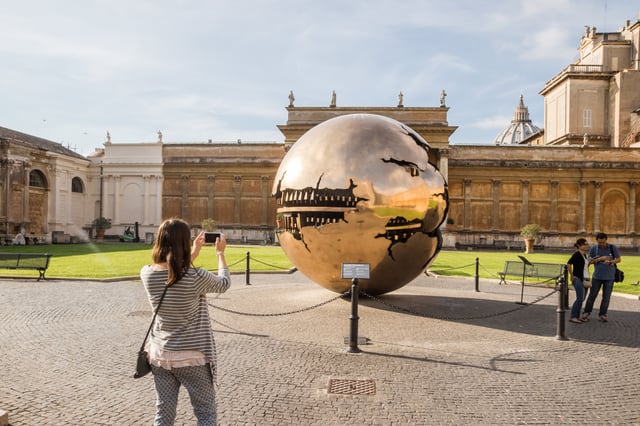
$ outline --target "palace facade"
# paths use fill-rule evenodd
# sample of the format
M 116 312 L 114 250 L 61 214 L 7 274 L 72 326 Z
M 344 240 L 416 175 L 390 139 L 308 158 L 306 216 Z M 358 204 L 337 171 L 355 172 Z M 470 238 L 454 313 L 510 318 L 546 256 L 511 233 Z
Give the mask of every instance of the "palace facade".
M 283 155 L 308 129 L 334 116 L 356 113 L 371 113 L 391 117 L 418 131 L 431 146 L 430 159 L 448 179 L 450 204 L 449 219 L 443 230 L 445 247 L 515 247 L 520 245 L 519 228 L 528 223 L 539 223 L 543 231 L 537 243 L 549 247 L 571 247 L 577 236 L 590 236 L 602 230 L 622 248 L 633 249 L 639 247 L 640 219 L 638 187 L 640 173 L 640 20 L 626 23 L 619 32 L 603 33 L 589 27 L 579 45 L 580 58 L 551 78 L 540 91 L 545 104 L 544 129 L 532 126 L 522 97 L 510 125 L 491 145 L 459 145 L 448 142 L 457 127 L 449 124 L 444 99 L 435 107 L 405 107 L 401 101 L 394 107 L 338 107 L 333 99 L 327 107 L 298 107 L 289 103 L 286 123 L 278 126 L 284 137 L 284 143 L 166 143 L 160 138 L 154 143 L 113 144 L 108 136 L 103 148 L 85 158 L 56 143 L 0 127 L 0 230 L 5 242 L 22 229 L 31 240 L 61 242 L 91 238 L 91 221 L 100 216 L 109 217 L 114 225 L 106 233 L 115 237 L 126 227 L 138 223 L 141 239 L 150 240 L 159 223 L 167 217 L 181 217 L 196 226 L 205 218 L 214 218 L 233 241 L 273 243 L 276 205 L 272 193 L 274 177 Z

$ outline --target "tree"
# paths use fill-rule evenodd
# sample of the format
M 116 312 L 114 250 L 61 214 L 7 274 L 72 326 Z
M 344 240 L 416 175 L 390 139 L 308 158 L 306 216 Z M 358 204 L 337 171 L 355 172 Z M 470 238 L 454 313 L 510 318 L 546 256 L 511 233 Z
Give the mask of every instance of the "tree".
M 536 224 L 528 224 L 523 227 L 522 227 L 520 231 L 521 235 L 522 236 L 526 239 L 531 239 L 535 240 L 539 235 L 541 230 L 540 225 Z
M 201 224 L 202 229 L 207 232 L 212 232 L 215 230 L 217 226 L 217 222 L 213 219 L 211 218 L 207 218 L 202 221 Z

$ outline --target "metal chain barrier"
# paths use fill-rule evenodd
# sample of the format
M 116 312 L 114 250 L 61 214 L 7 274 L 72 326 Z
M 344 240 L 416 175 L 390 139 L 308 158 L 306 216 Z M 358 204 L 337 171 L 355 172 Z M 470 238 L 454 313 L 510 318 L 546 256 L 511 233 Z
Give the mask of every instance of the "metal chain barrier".
M 539 287 L 541 286 L 545 287 L 550 283 L 555 281 L 555 285 L 551 292 L 536 298 L 533 302 L 525 304 L 520 304 L 514 308 L 499 312 L 483 315 L 456 317 L 431 315 L 422 313 L 386 302 L 380 298 L 369 294 L 361 290 L 358 292 L 371 300 L 377 302 L 394 310 L 418 316 L 443 320 L 471 320 L 491 318 L 504 315 L 515 312 L 537 303 L 549 297 L 559 291 L 558 279 L 551 278 L 546 280 L 533 283 L 528 283 L 527 286 Z M 270 317 L 290 315 L 307 311 L 318 308 L 341 298 L 347 297 L 351 291 L 349 290 L 331 299 L 330 299 L 308 307 L 302 308 L 287 312 L 275 313 L 254 313 L 237 311 L 225 308 L 208 303 L 209 307 L 225 312 L 238 315 L 261 317 Z M 467 265 L 445 268 L 434 271 L 429 270 L 424 272 L 428 274 L 429 272 L 438 273 L 446 271 L 458 270 L 476 266 L 476 282 L 478 277 L 478 268 L 482 267 L 487 274 L 492 276 L 496 279 L 500 278 L 497 274 L 490 271 L 485 267 L 479 263 L 479 258 L 476 262 Z M 290 270 L 290 268 L 283 268 L 251 257 L 248 251 L 247 256 L 228 266 L 233 266 L 245 261 L 247 265 L 247 278 L 249 274 L 249 263 L 252 260 L 265 266 L 281 270 Z M 507 281 L 508 284 L 515 284 L 515 283 Z
M 264 262 L 259 260 L 255 258 L 251 258 L 251 260 L 252 260 L 263 265 L 275 268 L 278 270 L 288 270 L 291 268 L 285 268 L 275 265 Z
M 227 267 L 235 266 L 235 265 L 239 264 L 245 260 L 246 259 L 239 259 L 239 260 L 233 263 L 227 265 Z
M 248 316 L 261 317 L 269 317 L 282 316 L 300 313 L 314 309 L 323 306 L 341 298 L 349 294 L 348 291 L 333 298 L 319 303 L 311 306 L 291 311 L 279 313 L 254 313 L 242 312 L 220 307 L 209 303 L 207 304 L 212 308 L 220 310 L 224 312 L 240 315 Z
M 498 274 L 489 270 L 483 265 L 479 263 L 478 263 L 481 268 L 488 274 L 492 276 L 497 279 L 499 279 L 500 278 Z
M 511 313 L 525 308 L 541 301 L 549 297 L 558 291 L 557 289 L 553 289 L 550 293 L 537 298 L 532 302 L 526 305 L 519 305 L 515 308 L 495 313 L 483 315 L 461 317 L 439 316 L 426 314 L 415 311 L 389 303 L 375 296 L 369 294 L 361 290 L 360 292 L 366 297 L 370 299 L 395 310 L 423 317 L 444 320 L 471 320 L 491 318 Z
M 427 271 L 430 272 L 439 273 L 437 272 L 449 271 L 459 269 L 467 268 L 475 265 L 475 263 L 471 263 L 471 264 L 461 266 L 445 268 L 440 268 L 436 270 L 432 270 L 430 269 L 424 272 L 426 273 Z

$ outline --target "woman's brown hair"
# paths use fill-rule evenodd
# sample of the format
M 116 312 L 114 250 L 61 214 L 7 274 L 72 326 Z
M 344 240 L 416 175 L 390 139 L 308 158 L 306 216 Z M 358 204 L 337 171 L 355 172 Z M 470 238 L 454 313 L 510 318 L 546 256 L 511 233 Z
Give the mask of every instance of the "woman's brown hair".
M 579 238 L 574 245 L 575 248 L 579 248 L 583 245 L 587 243 L 587 240 L 584 238 Z
M 191 231 L 189 225 L 181 219 L 167 219 L 159 226 L 152 251 L 152 256 L 153 262 L 157 264 L 166 262 L 168 266 L 168 273 L 167 286 L 171 285 L 182 278 L 187 272 L 191 264 Z

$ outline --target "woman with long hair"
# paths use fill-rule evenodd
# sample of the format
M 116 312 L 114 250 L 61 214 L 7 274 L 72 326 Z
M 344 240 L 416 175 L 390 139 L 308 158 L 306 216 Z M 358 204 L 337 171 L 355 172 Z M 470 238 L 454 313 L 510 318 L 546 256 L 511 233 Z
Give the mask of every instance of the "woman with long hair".
M 217 275 L 201 268 L 195 268 L 193 264 L 205 242 L 205 233 L 201 232 L 191 244 L 191 230 L 187 223 L 179 219 L 168 219 L 159 226 L 152 250 L 152 264 L 142 267 L 140 276 L 153 311 L 159 308 L 151 333 L 148 345 L 149 361 L 152 368 L 156 393 L 156 412 L 154 425 L 174 425 L 179 391 L 181 385 L 187 389 L 199 425 L 215 425 L 217 421 L 215 398 L 216 362 L 216 349 L 210 322 L 206 293 L 223 293 L 230 287 L 230 275 L 224 255 L 226 240 L 223 234 L 216 238 L 215 245 L 219 268 Z
M 590 246 L 586 239 L 580 237 L 573 246 L 577 249 L 572 255 L 567 264 L 570 280 L 575 290 L 576 298 L 572 306 L 570 317 L 569 321 L 576 324 L 580 324 L 583 322 L 580 317 L 580 314 L 586 291 L 585 284 L 590 283 L 590 277 L 588 268 L 589 262 L 587 255 Z

